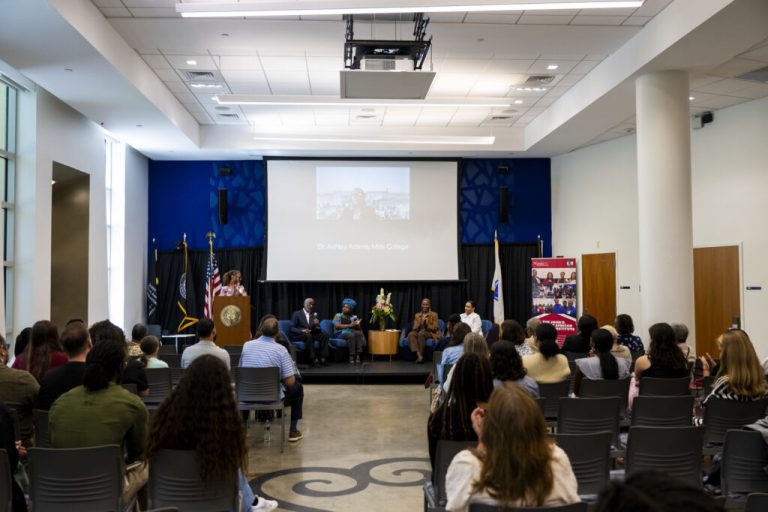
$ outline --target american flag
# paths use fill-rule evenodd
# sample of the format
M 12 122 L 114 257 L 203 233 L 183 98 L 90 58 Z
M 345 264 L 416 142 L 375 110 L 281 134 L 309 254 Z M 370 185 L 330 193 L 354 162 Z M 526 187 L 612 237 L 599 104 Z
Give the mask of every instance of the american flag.
M 215 296 L 219 295 L 222 287 L 221 279 L 217 262 L 213 253 L 211 250 L 206 273 L 206 286 L 204 304 L 204 317 L 210 319 L 213 315 L 213 301 Z

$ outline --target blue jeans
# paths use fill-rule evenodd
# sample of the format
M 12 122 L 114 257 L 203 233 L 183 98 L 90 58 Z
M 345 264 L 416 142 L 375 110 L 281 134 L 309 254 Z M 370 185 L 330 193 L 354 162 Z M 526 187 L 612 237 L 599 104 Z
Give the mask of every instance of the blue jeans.
M 246 480 L 241 469 L 238 470 L 239 489 L 242 496 L 242 501 L 241 512 L 250 512 L 255 499 L 255 495 L 252 489 Z

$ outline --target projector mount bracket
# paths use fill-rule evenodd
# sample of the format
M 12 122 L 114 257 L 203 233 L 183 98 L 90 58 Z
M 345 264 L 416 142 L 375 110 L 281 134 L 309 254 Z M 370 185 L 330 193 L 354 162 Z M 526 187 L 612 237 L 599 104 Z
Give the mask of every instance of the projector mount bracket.
M 425 41 L 427 27 L 429 23 L 429 18 L 425 18 L 423 13 L 415 13 L 413 17 L 414 26 L 413 31 L 414 40 L 354 40 L 354 20 L 353 15 L 345 15 L 346 29 L 344 51 L 344 62 L 345 68 L 354 70 L 361 69 L 361 61 L 366 58 L 399 60 L 410 59 L 413 63 L 413 70 L 421 70 L 427 55 L 431 47 L 431 37 Z

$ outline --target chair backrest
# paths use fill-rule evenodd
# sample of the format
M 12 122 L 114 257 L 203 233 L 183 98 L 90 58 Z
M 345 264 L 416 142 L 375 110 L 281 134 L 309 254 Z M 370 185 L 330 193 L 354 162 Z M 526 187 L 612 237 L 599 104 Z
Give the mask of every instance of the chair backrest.
M 634 399 L 632 414 L 632 426 L 657 426 L 661 427 L 686 426 L 691 426 L 692 422 L 694 398 L 691 394 L 681 396 L 639 396 Z
M 725 435 L 721 470 L 721 485 L 724 497 L 736 494 L 746 494 L 756 492 L 768 492 L 768 476 L 764 469 L 768 464 L 768 449 L 761 433 L 748 430 L 729 430 Z
M 145 403 L 156 404 L 162 402 L 172 389 L 172 385 L 171 372 L 170 368 L 146 368 L 145 371 L 149 388 L 149 394 L 143 398 Z
M 745 504 L 744 512 L 765 512 L 768 508 L 768 494 L 764 493 L 753 493 L 749 495 L 748 494 Z
M 579 393 L 579 397 L 584 398 L 594 398 L 615 396 L 621 398 L 621 412 L 626 411 L 627 407 L 630 382 L 630 378 L 611 380 L 594 380 L 585 378 L 581 380 Z
M 12 473 L 10 466 L 8 455 L 5 449 L 0 449 L 0 512 L 11 512 L 12 508 Z
M 35 446 L 46 448 L 50 447 L 49 433 L 48 410 L 34 409 L 33 412 L 33 424 L 35 435 Z
M 160 346 L 158 352 L 158 356 L 162 354 L 170 354 L 174 355 L 178 353 L 175 344 L 166 344 Z
M 336 333 L 335 332 L 333 321 L 329 319 L 325 319 L 320 321 L 320 328 L 322 332 L 326 334 L 330 338 L 334 338 Z
M 95 447 L 64 449 L 40 448 L 29 448 L 30 499 L 34 510 L 44 510 L 48 512 L 70 512 L 74 510 L 82 512 L 122 511 L 121 504 L 122 481 L 121 448 L 115 444 Z
M 226 481 L 204 484 L 200 478 L 199 468 L 195 458 L 195 452 L 191 450 L 160 450 L 151 460 L 149 466 L 148 495 L 150 507 L 161 507 L 172 506 L 188 512 L 202 512 L 217 511 L 237 512 L 237 503 L 238 491 L 236 478 Z
M 570 385 L 569 378 L 556 383 L 538 383 L 540 396 L 544 401 L 544 414 L 545 418 L 556 418 L 559 411 L 559 399 L 568 396 Z
M 461 451 L 476 446 L 476 442 L 457 441 L 439 440 L 437 443 L 434 469 L 432 473 L 432 483 L 435 489 L 438 505 L 443 508 L 447 500 L 445 485 L 445 481 L 448 468 L 455 455 Z
M 287 339 L 291 339 L 289 336 L 292 324 L 291 320 L 278 320 L 279 328 L 279 329 Z
M 481 326 L 482 334 L 485 338 L 492 327 L 494 325 L 492 321 L 487 319 L 483 319 L 482 321 L 481 319 Z
M 588 503 L 584 502 L 580 502 L 566 505 L 525 508 L 514 508 L 500 507 L 497 505 L 493 505 L 477 503 L 470 503 L 469 508 L 469 512 L 588 512 Z
M 146 325 L 147 329 L 147 334 L 150 335 L 157 337 L 159 340 L 162 336 L 162 326 L 158 324 L 148 324 Z
M 493 324 L 488 330 L 485 336 L 487 342 L 489 346 L 498 341 L 500 334 L 500 328 L 498 324 Z
M 179 353 L 182 354 L 187 348 L 193 346 L 190 344 L 185 344 L 181 346 L 180 349 Z
M 607 397 L 603 398 L 560 398 L 559 403 L 559 408 L 557 428 L 557 433 L 568 433 L 581 434 L 601 432 L 610 432 L 612 436 L 612 442 L 618 446 L 618 439 L 621 399 L 617 397 Z
M 711 375 L 702 377 L 702 385 L 704 392 L 704 396 L 708 396 L 711 392 L 714 385 L 715 379 L 716 381 L 716 376 Z
M 237 397 L 238 401 L 243 403 L 252 402 L 275 402 L 280 400 L 281 387 L 280 378 L 280 371 L 278 367 L 258 368 L 238 367 L 236 374 L 236 383 Z
M 175 388 L 182 376 L 185 370 L 182 368 L 168 368 L 170 369 L 171 381 L 172 388 Z
M 222 347 L 230 354 L 237 354 L 238 356 L 242 353 L 243 347 L 243 345 L 226 345 Z
M 17 442 L 21 440 L 19 414 L 15 407 L 7 406 L 10 415 L 13 422 L 13 426 L 14 438 Z
M 578 493 L 582 495 L 597 494 L 608 484 L 610 472 L 610 448 L 612 437 L 611 432 L 598 432 L 589 434 L 570 434 L 558 433 L 553 436 L 556 443 L 567 455 L 578 483 Z
M 133 383 L 124 383 L 126 384 L 121 384 L 122 387 L 128 391 L 133 394 L 138 395 L 138 389 L 137 384 Z
M 639 426 L 630 427 L 626 452 L 626 461 L 627 475 L 646 470 L 656 470 L 688 483 L 696 487 L 702 487 L 702 446 L 703 432 L 701 427 L 688 426 L 684 427 L 651 427 Z
M 690 394 L 690 376 L 678 378 L 666 378 L 644 377 L 640 379 L 639 395 L 662 396 L 677 396 Z
M 172 354 L 164 354 L 160 353 L 162 354 L 158 354 L 158 359 L 166 362 L 170 368 L 181 368 L 181 363 L 182 355 L 174 353 Z
M 718 398 L 708 400 L 704 412 L 703 422 L 704 428 L 704 442 L 708 445 L 718 445 L 723 444 L 726 432 L 730 429 L 737 429 L 752 423 L 764 417 L 768 399 L 763 399 L 750 402 L 741 402 Z

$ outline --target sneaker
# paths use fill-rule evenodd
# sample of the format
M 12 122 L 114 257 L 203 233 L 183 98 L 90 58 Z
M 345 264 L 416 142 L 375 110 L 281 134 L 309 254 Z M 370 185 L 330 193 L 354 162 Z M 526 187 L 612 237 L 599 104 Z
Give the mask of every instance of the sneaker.
M 303 436 L 302 432 L 297 430 L 298 431 L 290 431 L 288 441 L 291 442 L 296 442 L 302 439 L 304 437 Z
M 257 497 L 257 504 L 252 506 L 251 511 L 254 512 L 267 512 L 275 510 L 279 505 L 276 500 L 267 500 L 262 497 Z

